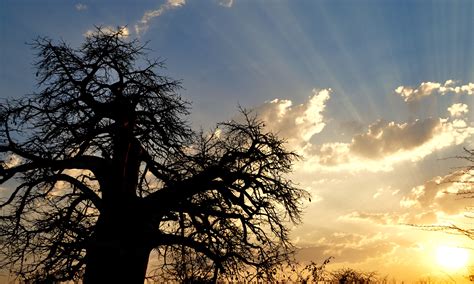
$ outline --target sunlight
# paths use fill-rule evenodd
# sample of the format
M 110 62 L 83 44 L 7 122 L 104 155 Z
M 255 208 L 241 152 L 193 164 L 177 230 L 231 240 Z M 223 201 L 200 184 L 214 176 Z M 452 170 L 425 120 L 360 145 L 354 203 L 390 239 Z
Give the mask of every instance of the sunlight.
M 459 269 L 465 267 L 469 258 L 469 254 L 467 250 L 462 248 L 456 247 L 441 246 L 437 248 L 436 256 L 437 254 L 437 260 L 438 264 L 447 269 Z

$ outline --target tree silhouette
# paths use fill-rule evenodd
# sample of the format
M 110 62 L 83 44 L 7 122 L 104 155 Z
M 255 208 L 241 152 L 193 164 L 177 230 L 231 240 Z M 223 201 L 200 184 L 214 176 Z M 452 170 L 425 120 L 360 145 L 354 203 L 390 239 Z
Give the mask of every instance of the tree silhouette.
M 342 284 L 355 283 L 359 284 L 370 283 L 387 283 L 387 276 L 383 277 L 379 277 L 376 272 L 370 271 L 372 272 L 362 272 L 349 268 L 342 268 L 331 273 L 332 275 L 332 281 L 336 283 Z
M 298 156 L 284 149 L 284 142 L 273 134 L 265 132 L 263 123 L 243 110 L 242 119 L 219 124 L 214 134 L 194 133 L 185 121 L 189 105 L 178 96 L 181 83 L 157 74 L 162 62 L 147 60 L 145 45 L 126 38 L 121 30 L 113 32 L 98 28 L 95 33 L 88 36 L 80 48 L 75 49 L 63 42 L 56 43 L 46 38 L 39 38 L 32 44 L 37 53 L 36 65 L 40 91 L 22 99 L 2 102 L 0 109 L 0 183 L 9 190 L 1 205 L 0 234 L 2 264 L 25 281 L 50 282 L 82 278 L 85 283 L 143 283 L 151 250 L 157 249 L 164 258 L 184 248 L 197 254 L 206 263 L 211 263 L 217 272 L 232 274 L 250 267 L 266 268 L 283 260 L 292 249 L 288 236 L 287 221 L 298 222 L 301 211 L 300 200 L 308 195 L 284 176 L 291 170 L 292 161 Z

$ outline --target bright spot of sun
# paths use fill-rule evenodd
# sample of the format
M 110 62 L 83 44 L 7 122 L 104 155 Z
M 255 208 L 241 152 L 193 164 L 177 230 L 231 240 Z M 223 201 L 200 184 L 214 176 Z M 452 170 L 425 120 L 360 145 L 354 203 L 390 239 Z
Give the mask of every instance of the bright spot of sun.
M 466 266 L 469 256 L 468 250 L 461 248 L 444 246 L 440 246 L 437 250 L 437 260 L 440 265 L 447 269 L 459 269 Z

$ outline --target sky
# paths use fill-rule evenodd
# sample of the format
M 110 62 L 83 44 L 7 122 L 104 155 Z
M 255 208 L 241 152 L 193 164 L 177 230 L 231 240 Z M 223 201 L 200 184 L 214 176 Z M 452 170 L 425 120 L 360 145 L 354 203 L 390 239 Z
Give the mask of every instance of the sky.
M 292 239 L 299 248 L 298 259 L 302 261 L 320 261 L 330 256 L 334 257 L 329 268 L 351 267 L 410 282 L 430 277 L 463 283 L 467 275 L 474 274 L 474 246 L 471 240 L 459 235 L 423 230 L 409 225 L 453 224 L 470 228 L 469 209 L 474 200 L 461 198 L 456 193 L 466 189 L 466 184 L 452 182 L 454 178 L 470 181 L 470 176 L 459 174 L 459 167 L 467 165 L 461 160 L 451 158 L 465 154 L 462 148 L 474 148 L 473 96 L 474 92 L 474 1 L 340 0 L 173 0 L 103 1 L 93 0 L 69 1 L 1 0 L 0 5 L 0 97 L 5 98 L 20 97 L 35 90 L 34 52 L 27 43 L 39 36 L 45 36 L 78 46 L 95 26 L 113 29 L 122 28 L 128 36 L 148 43 L 151 58 L 162 58 L 166 63 L 164 74 L 183 81 L 181 95 L 192 103 L 190 120 L 194 128 L 211 129 L 216 123 L 237 117 L 239 106 L 254 110 L 266 123 L 268 128 L 287 140 L 289 148 L 299 153 L 304 159 L 296 163 L 291 178 L 312 194 L 311 201 L 306 202 L 302 223 L 292 228 Z M 466 263 L 455 269 L 438 258 L 447 258 L 455 249 L 469 255 Z

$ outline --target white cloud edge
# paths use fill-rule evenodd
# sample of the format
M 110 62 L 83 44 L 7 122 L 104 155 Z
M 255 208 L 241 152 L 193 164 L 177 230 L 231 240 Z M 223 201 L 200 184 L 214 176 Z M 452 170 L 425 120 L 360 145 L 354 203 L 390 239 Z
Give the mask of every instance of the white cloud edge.
M 474 83 L 469 82 L 469 83 L 462 85 L 457 82 L 459 81 L 452 80 L 448 80 L 443 83 L 426 81 L 428 82 L 422 82 L 419 86 L 415 87 L 409 86 L 400 86 L 395 89 L 395 93 L 403 98 L 405 102 L 409 102 L 418 101 L 424 97 L 430 96 L 434 94 L 439 94 L 443 96 L 449 93 L 469 95 L 474 95 Z
M 287 99 L 276 99 L 267 102 L 253 109 L 260 119 L 265 122 L 267 129 L 279 135 L 288 141 L 288 147 L 294 150 L 301 150 L 305 145 L 309 143 L 312 136 L 321 132 L 326 127 L 325 119 L 323 114 L 326 108 L 326 105 L 331 96 L 332 89 L 315 89 L 311 90 L 311 94 L 306 102 L 294 106 L 292 101 Z

